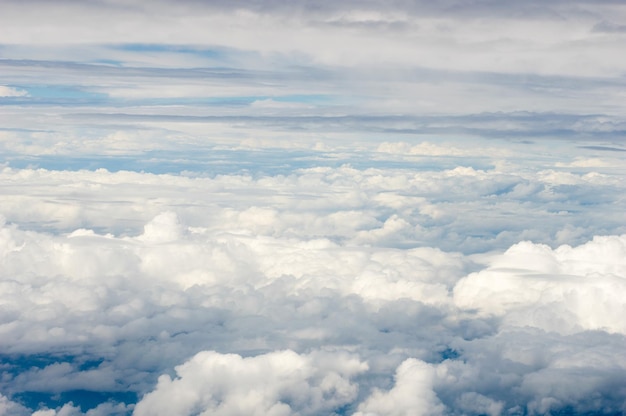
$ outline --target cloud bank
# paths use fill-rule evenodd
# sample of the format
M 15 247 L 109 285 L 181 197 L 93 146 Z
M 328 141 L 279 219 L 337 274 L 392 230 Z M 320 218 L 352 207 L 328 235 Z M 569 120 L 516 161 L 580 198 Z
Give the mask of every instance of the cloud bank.
M 558 411 L 619 413 L 624 410 L 624 392 L 618 387 L 626 375 L 626 362 L 621 359 L 626 333 L 623 323 L 626 264 L 626 235 L 591 236 L 609 222 L 617 199 L 602 200 L 603 189 L 623 189 L 619 174 L 539 171 L 522 173 L 501 168 L 485 171 L 462 167 L 432 171 L 385 168 L 358 169 L 345 167 L 300 169 L 290 175 L 258 176 L 225 175 L 212 177 L 100 171 L 56 171 L 5 168 L 1 177 L 6 191 L 1 239 L 2 276 L 0 296 L 2 300 L 3 402 L 7 414 L 24 414 L 37 409 L 44 414 L 404 414 L 420 410 L 424 414 L 541 414 Z M 533 211 L 548 243 L 518 242 L 505 246 L 492 224 L 499 214 L 512 231 L 506 211 Z M 579 207 L 587 183 L 596 192 L 594 210 L 601 209 L 605 223 L 583 226 L 590 211 L 569 214 L 568 224 L 553 221 L 561 215 L 538 210 L 553 200 Z M 528 231 L 524 228 L 506 238 L 519 242 Z M 99 394 L 95 402 L 87 402 L 81 390 Z M 471 226 L 485 237 L 466 239 Z M 556 241 L 582 239 L 578 245 L 565 245 Z M 460 211 L 473 198 L 475 205 Z
M 100 155 L 135 155 L 155 151 L 189 151 L 209 145 L 246 146 L 258 149 L 276 146 L 309 149 L 316 145 L 377 146 L 382 142 L 437 142 L 443 138 L 501 138 L 521 140 L 588 140 L 593 144 L 620 147 L 626 124 L 622 95 L 626 63 L 620 53 L 624 34 L 619 25 L 626 13 L 621 4 L 611 1 L 496 2 L 398 2 L 384 3 L 341 1 L 332 5 L 298 1 L 286 5 L 273 2 L 151 2 L 149 7 L 138 2 L 122 5 L 114 0 L 79 4 L 69 1 L 38 2 L 36 7 L 15 0 L 6 0 L 0 18 L 2 41 L 0 52 L 1 150 L 22 166 L 41 165 L 41 156 L 96 157 Z

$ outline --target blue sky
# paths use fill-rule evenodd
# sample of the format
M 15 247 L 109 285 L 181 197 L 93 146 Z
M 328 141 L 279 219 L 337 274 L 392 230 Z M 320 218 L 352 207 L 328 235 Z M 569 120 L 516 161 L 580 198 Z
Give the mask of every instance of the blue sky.
M 115 1 L 4 1 L 0 12 L 0 415 L 356 415 L 462 415 L 619 414 L 625 413 L 626 283 L 626 108 L 625 7 L 620 1 L 457 1 L 329 2 Z

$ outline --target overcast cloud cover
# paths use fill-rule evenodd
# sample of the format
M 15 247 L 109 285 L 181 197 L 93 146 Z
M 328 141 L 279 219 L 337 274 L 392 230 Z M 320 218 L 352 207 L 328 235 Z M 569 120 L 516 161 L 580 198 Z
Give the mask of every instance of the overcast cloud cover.
M 626 80 L 626 5 L 621 1 L 335 1 L 1 1 L 0 10 L 0 416 L 209 415 L 620 415 L 626 413 Z

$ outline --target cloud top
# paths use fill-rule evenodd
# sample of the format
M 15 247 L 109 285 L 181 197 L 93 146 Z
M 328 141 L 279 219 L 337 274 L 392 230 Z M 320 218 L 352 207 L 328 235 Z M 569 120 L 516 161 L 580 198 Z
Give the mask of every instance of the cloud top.
M 349 403 L 356 397 L 358 387 L 350 381 L 351 377 L 366 370 L 368 365 L 351 356 L 336 357 L 320 352 L 307 355 L 300 355 L 287 350 L 246 358 L 233 354 L 221 354 L 211 351 L 200 352 L 188 361 L 176 368 L 177 376 L 174 380 L 165 375 L 160 377 L 155 390 L 145 396 L 137 405 L 133 414 L 138 416 L 149 415 L 193 414 L 206 415 L 273 415 L 278 416 L 295 414 L 310 415 L 328 413 Z

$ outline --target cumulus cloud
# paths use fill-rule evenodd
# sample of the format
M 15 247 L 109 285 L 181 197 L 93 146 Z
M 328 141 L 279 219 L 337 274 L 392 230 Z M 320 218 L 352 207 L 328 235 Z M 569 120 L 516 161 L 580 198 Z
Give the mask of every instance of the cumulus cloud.
M 30 413 L 28 409 L 18 403 L 12 401 L 4 395 L 0 394 L 0 415 L 5 416 L 14 416 L 27 415 Z
M 76 173 L 59 171 L 5 168 L 1 175 L 3 182 L 12 185 L 5 188 L 3 214 L 9 222 L 39 225 L 68 232 L 81 228 L 102 229 L 116 234 L 137 235 L 144 232 L 143 226 L 165 210 L 175 212 L 188 226 L 274 237 L 327 238 L 334 242 L 394 247 L 435 246 L 446 251 L 479 252 L 529 239 L 546 244 L 580 243 L 597 235 L 625 232 L 620 213 L 624 202 L 620 197 L 621 180 L 610 167 L 578 171 L 537 167 L 534 171 L 518 171 L 516 165 L 499 164 L 496 168 L 477 169 L 466 166 L 431 170 L 427 164 L 435 160 L 423 160 L 424 170 L 410 171 L 411 162 L 396 169 L 357 169 L 349 165 L 301 169 L 285 174 L 254 176 L 244 174 L 203 177 L 101 170 Z M 173 239 L 181 231 L 173 222 L 168 232 Z M 525 218 L 524 223 L 510 221 L 513 211 Z M 225 158 L 235 158 L 239 151 L 223 152 Z M 150 233 L 151 224 L 143 238 L 162 238 Z M 194 201 L 191 205 L 184 200 L 193 193 Z M 577 237 L 574 241 L 562 240 L 567 235 Z M 20 186 L 28 187 L 29 192 L 21 192 Z M 77 191 L 82 196 L 79 203 L 75 197 Z M 475 158 L 477 166 L 485 162 Z
M 245 413 L 308 414 L 335 412 L 366 414 L 389 414 L 421 411 L 425 414 L 476 413 L 496 415 L 517 409 L 539 413 L 568 407 L 577 409 L 619 408 L 621 393 L 609 393 L 626 369 L 626 363 L 610 358 L 624 347 L 623 311 L 624 236 L 598 237 L 582 245 L 553 248 L 523 241 L 500 253 L 467 256 L 428 247 L 410 249 L 340 244 L 327 238 L 303 239 L 260 228 L 252 233 L 241 217 L 217 227 L 189 226 L 174 212 L 164 212 L 147 222 L 139 234 L 118 236 L 81 228 L 65 235 L 23 230 L 7 222 L 2 229 L 2 347 L 4 354 L 26 357 L 56 350 L 57 354 L 36 366 L 5 365 L 4 393 L 13 395 L 28 391 L 57 396 L 77 389 L 101 392 L 117 399 L 87 409 L 67 402 L 39 410 L 51 414 L 129 414 L 133 401 L 119 402 L 118 393 L 132 390 L 139 398 L 136 414 L 172 413 L 241 414 Z M 277 219 L 260 209 L 247 212 L 262 225 Z M 586 399 L 593 390 L 602 398 L 594 404 Z M 573 380 L 571 385 L 555 388 L 563 377 Z
M 134 415 L 200 414 L 205 415 L 283 415 L 296 414 L 311 415 L 323 413 L 327 414 L 351 402 L 356 396 L 358 387 L 350 381 L 350 377 L 366 370 L 367 365 L 350 356 L 334 357 L 329 361 L 323 352 L 304 356 L 287 350 L 246 358 L 232 354 L 221 354 L 211 351 L 201 352 L 180 366 L 176 367 L 177 377 L 173 380 L 167 375 L 160 377 L 155 390 L 145 396 L 136 406 Z
M 445 414 L 445 408 L 438 399 L 432 388 L 435 370 L 428 364 L 416 359 L 407 359 L 397 368 L 395 376 L 395 383 L 392 389 L 387 392 L 377 390 L 359 406 L 359 411 L 354 416 L 381 415 L 404 415 L 408 414 L 421 415 L 440 415 Z
M 562 246 L 554 250 L 546 246 L 524 242 L 516 244 L 501 255 L 491 260 L 488 268 L 463 279 L 455 286 L 455 302 L 459 307 L 504 317 L 504 323 L 520 326 L 529 326 L 562 333 L 569 333 L 584 330 L 602 330 L 614 333 L 626 334 L 626 329 L 622 317 L 626 310 L 620 296 L 626 289 L 626 266 L 624 262 L 626 246 L 626 236 L 597 237 L 592 241 L 578 247 Z

